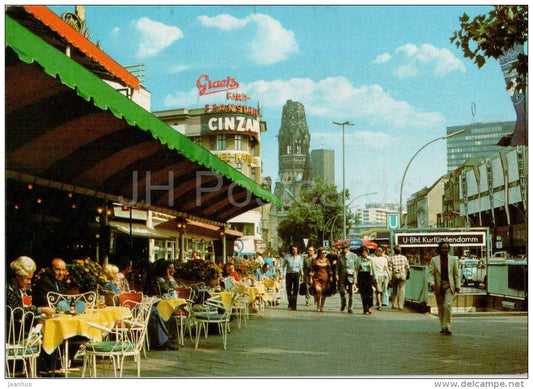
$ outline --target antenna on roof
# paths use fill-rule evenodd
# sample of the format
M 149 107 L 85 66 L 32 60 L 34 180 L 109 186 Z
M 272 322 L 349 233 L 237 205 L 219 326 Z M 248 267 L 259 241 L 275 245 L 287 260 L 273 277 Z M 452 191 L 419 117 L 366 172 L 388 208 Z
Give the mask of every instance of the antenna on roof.
M 472 119 L 473 123 L 476 123 L 475 116 L 476 118 L 476 103 L 473 101 L 471 104 L 471 109 Z

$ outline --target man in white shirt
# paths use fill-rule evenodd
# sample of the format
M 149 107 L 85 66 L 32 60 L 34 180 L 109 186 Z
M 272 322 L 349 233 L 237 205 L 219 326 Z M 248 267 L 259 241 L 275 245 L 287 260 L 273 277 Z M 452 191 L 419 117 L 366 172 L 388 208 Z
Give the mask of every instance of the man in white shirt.
M 387 285 L 391 278 L 390 272 L 388 266 L 388 259 L 384 256 L 383 247 L 378 247 L 375 252 L 375 256 L 371 258 L 376 271 L 376 276 L 377 280 L 376 289 L 377 309 L 381 311 L 382 301 L 382 295 L 386 290 Z
M 302 278 L 303 272 L 303 261 L 301 257 L 298 253 L 297 246 L 292 245 L 289 254 L 284 257 L 281 268 L 282 271 L 285 276 L 287 296 L 288 300 L 288 308 L 292 310 L 297 310 L 297 302 L 300 278 Z

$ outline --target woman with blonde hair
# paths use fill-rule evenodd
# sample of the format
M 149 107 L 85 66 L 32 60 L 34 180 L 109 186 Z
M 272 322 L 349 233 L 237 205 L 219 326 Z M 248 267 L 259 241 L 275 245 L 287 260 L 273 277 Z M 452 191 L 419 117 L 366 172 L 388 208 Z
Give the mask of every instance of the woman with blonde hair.
M 104 273 L 106 277 L 107 281 L 104 285 L 104 289 L 113 291 L 115 294 L 119 294 L 120 290 L 115 283 L 115 281 L 116 277 L 119 272 L 119 271 L 118 267 L 112 264 L 108 264 L 104 266 Z

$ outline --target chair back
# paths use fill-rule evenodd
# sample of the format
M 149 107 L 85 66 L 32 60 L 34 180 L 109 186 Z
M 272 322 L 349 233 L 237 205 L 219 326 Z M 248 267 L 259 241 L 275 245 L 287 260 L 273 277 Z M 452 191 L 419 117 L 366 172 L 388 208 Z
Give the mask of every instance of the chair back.
M 124 301 L 124 306 L 128 306 L 131 310 L 133 317 L 127 320 L 123 320 L 129 325 L 129 330 L 125 334 L 126 340 L 135 345 L 135 352 L 139 352 L 142 348 L 148 327 L 148 323 L 152 309 L 154 298 L 149 298 L 139 301 L 141 302 L 129 300 Z
M 41 352 L 42 336 L 41 332 L 42 324 L 39 324 L 34 327 L 35 318 L 32 311 L 26 310 L 22 307 L 17 307 L 13 309 L 8 306 L 7 315 L 6 319 L 8 320 L 7 329 L 7 334 L 5 347 L 6 369 L 7 376 L 15 376 L 15 364 L 17 360 L 36 359 Z M 24 364 L 24 370 L 27 376 L 29 376 L 25 361 Z M 36 373 L 35 366 L 32 366 L 32 372 Z M 13 364 L 7 363 L 11 360 Z
M 135 307 L 137 302 L 138 303 L 142 303 L 143 301 L 143 297 L 144 297 L 142 292 L 123 292 L 125 293 L 121 293 L 116 297 L 118 301 L 118 305 L 122 306 L 126 306 L 130 308 L 131 309 Z
M 174 289 L 177 293 L 179 298 L 182 298 L 188 300 L 192 300 L 193 295 L 193 291 L 192 288 L 182 286 Z
M 8 330 L 6 342 L 6 348 L 8 345 L 15 346 L 19 346 L 23 345 L 28 333 L 32 327 L 35 319 L 32 311 L 26 310 L 22 307 L 12 308 L 8 306 L 7 312 L 9 316 L 7 319 L 9 320 L 8 325 Z
M 82 302 L 80 303 L 76 303 L 76 310 L 80 313 L 84 313 L 86 306 L 95 306 L 96 302 L 96 292 L 92 291 L 79 294 L 63 294 L 51 291 L 47 293 L 47 300 L 50 307 L 58 309 L 58 305 L 66 304 L 60 302 L 65 301 L 70 302 L 73 298 L 75 302 Z
M 24 308 L 25 307 L 30 307 L 32 304 L 32 299 L 31 295 L 26 294 L 26 292 L 21 290 L 22 300 Z
M 232 289 L 234 287 L 235 283 L 234 278 L 232 277 L 227 277 L 221 280 L 224 286 L 224 290 L 228 291 Z

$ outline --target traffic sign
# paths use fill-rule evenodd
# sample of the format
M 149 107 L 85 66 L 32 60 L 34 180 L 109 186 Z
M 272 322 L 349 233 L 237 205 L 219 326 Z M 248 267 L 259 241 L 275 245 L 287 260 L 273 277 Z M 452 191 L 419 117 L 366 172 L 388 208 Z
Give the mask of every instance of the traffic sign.
M 401 227 L 401 223 L 400 214 L 398 213 L 388 213 L 387 216 L 387 229 L 393 230 L 398 229 Z
M 330 240 L 324 240 L 323 242 L 323 246 L 325 249 L 329 249 L 330 248 L 329 241 Z

